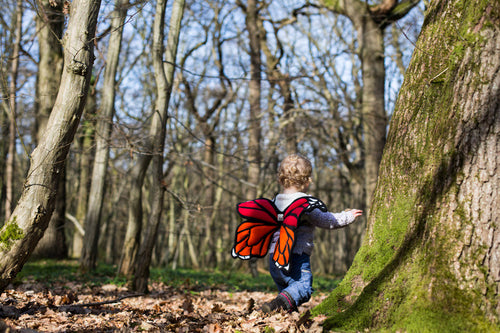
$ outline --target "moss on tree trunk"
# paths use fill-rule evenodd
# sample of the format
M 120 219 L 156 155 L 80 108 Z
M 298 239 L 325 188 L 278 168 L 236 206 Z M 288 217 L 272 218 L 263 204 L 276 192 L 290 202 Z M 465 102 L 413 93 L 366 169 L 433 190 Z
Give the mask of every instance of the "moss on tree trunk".
M 495 331 L 499 329 L 500 306 L 498 300 L 500 281 L 500 238 L 498 204 L 500 149 L 500 5 L 499 1 L 466 0 L 462 1 L 433 1 L 427 10 L 424 25 L 402 87 L 391 124 L 364 242 L 343 282 L 314 312 L 330 315 L 324 326 L 330 329 L 406 331 L 410 332 Z

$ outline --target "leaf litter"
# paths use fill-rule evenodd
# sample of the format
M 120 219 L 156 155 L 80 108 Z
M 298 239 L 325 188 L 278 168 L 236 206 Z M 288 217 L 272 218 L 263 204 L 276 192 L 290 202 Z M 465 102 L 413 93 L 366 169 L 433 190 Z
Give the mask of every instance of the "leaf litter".
M 29 282 L 15 286 L 10 286 L 0 296 L 0 332 L 187 332 L 202 332 L 206 333 L 229 332 L 322 332 L 322 323 L 325 317 L 311 317 L 308 310 L 321 302 L 328 294 L 314 294 L 311 300 L 300 307 L 298 312 L 291 313 L 279 312 L 264 314 L 259 309 L 261 305 L 275 297 L 275 293 L 256 291 L 230 291 L 214 288 L 199 290 L 169 286 L 161 282 L 153 282 L 150 286 L 150 294 L 134 294 L 126 288 L 114 285 L 92 286 L 84 285 L 73 282 L 58 282 L 51 284 L 50 289 L 44 284 L 36 282 Z

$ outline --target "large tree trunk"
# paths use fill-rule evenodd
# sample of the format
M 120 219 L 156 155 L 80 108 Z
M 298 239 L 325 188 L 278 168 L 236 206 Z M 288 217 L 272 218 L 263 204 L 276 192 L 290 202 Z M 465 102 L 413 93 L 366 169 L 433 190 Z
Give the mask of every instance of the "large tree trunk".
M 90 1 L 74 0 L 71 5 L 71 13 L 67 32 L 64 39 L 65 51 L 64 68 L 60 87 L 56 101 L 47 125 L 46 134 L 32 154 L 31 163 L 23 189 L 21 197 L 9 220 L 0 231 L 2 242 L 0 249 L 0 290 L 3 290 L 21 269 L 46 229 L 54 208 L 61 168 L 64 163 L 79 122 L 82 113 L 91 75 L 94 57 L 93 52 L 93 43 L 100 4 L 100 0 Z
M 61 42 L 64 24 L 63 5 L 63 0 L 53 1 L 43 0 L 39 2 L 37 21 L 39 52 L 39 58 L 37 84 L 36 117 L 36 142 L 38 143 L 45 132 L 48 119 L 55 102 L 60 84 L 61 75 L 63 66 L 63 52 Z M 67 248 L 64 224 L 65 226 L 66 197 L 65 166 L 61 170 L 61 179 L 56 200 L 55 210 L 48 227 L 33 253 L 34 256 L 49 258 L 63 258 L 67 256 Z
M 447 332 L 495 331 L 499 329 L 500 305 L 498 301 L 500 284 L 500 217 L 498 213 L 500 182 L 498 175 L 500 148 L 500 2 L 469 0 L 464 2 L 442 0 L 431 3 L 396 105 L 383 158 L 365 240 L 343 282 L 314 312 L 332 315 L 325 323 L 328 329 L 355 331 L 385 329 L 393 331 Z
M 161 219 L 164 203 L 163 165 L 164 159 L 164 146 L 166 131 L 167 112 L 173 84 L 177 50 L 185 1 L 181 0 L 174 0 L 169 28 L 167 44 L 165 51 L 165 65 L 163 61 L 163 29 L 164 25 L 166 1 L 159 1 L 156 12 L 158 16 L 154 24 L 154 57 L 153 57 L 158 95 L 155 108 L 156 112 L 153 116 L 152 130 L 154 137 L 152 172 L 153 176 L 152 195 L 152 209 L 136 259 L 134 277 L 132 283 L 132 289 L 142 292 L 148 292 L 149 267 L 151 262 L 153 249 L 156 243 L 158 227 Z
M 82 270 L 90 270 L 94 269 L 97 260 L 98 242 L 101 214 L 103 206 L 108 162 L 109 156 L 109 144 L 113 119 L 114 111 L 116 76 L 118 66 L 124 23 L 127 13 L 128 0 L 116 0 L 111 23 L 111 32 L 108 45 L 108 49 L 102 96 L 102 103 L 100 111 L 97 115 L 96 136 L 96 149 L 94 162 L 92 172 L 87 215 L 85 221 L 85 232 L 80 262 Z

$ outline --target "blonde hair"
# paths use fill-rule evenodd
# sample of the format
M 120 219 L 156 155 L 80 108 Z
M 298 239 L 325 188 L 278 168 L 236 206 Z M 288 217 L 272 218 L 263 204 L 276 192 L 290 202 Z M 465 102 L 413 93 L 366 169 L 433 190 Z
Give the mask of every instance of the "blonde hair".
M 311 162 L 303 156 L 297 154 L 293 154 L 284 158 L 280 165 L 278 169 L 278 181 L 284 188 L 288 188 L 294 186 L 301 191 L 306 189 L 311 182 L 312 166 Z

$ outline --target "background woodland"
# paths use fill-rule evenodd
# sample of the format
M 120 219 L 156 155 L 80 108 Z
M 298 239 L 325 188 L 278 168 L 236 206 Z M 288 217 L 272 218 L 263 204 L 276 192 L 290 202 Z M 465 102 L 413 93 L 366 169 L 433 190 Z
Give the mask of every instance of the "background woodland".
M 298 152 L 310 158 L 314 165 L 313 183 L 310 192 L 324 201 L 332 212 L 356 207 L 368 212 L 389 119 L 423 19 L 423 5 L 415 1 L 385 1 L 380 4 L 352 3 L 360 8 L 338 8 L 326 2 L 290 1 L 148 1 L 108 0 L 101 3 L 93 44 L 95 59 L 83 116 L 64 164 L 53 217 L 32 256 L 48 258 L 79 258 L 82 270 L 93 270 L 97 261 L 115 264 L 123 275 L 132 275 L 141 244 L 150 244 L 152 266 L 225 269 L 243 267 L 248 264 L 232 259 L 230 255 L 235 229 L 240 220 L 235 211 L 236 203 L 262 196 L 271 197 L 279 190 L 275 178 L 278 163 L 286 154 Z M 0 78 L 2 95 L 0 101 L 0 154 L 1 216 L 7 221 L 22 191 L 33 151 L 42 136 L 47 134 L 46 123 L 55 102 L 62 74 L 64 35 L 73 3 L 59 0 L 18 1 L 4 0 L 0 23 Z M 340 276 L 345 273 L 362 242 L 365 220 L 346 228 L 331 232 L 317 232 L 313 266 L 316 272 Z M 168 108 L 161 118 L 164 141 L 152 144 L 158 99 L 167 99 Z M 150 222 L 159 192 L 164 194 L 157 224 Z M 158 40 L 158 17 L 163 17 L 164 31 Z M 166 88 L 160 85 L 157 73 L 164 70 Z M 176 50 L 170 58 L 164 48 L 170 50 L 174 43 Z M 263 268 L 268 264 L 261 260 L 258 265 Z

